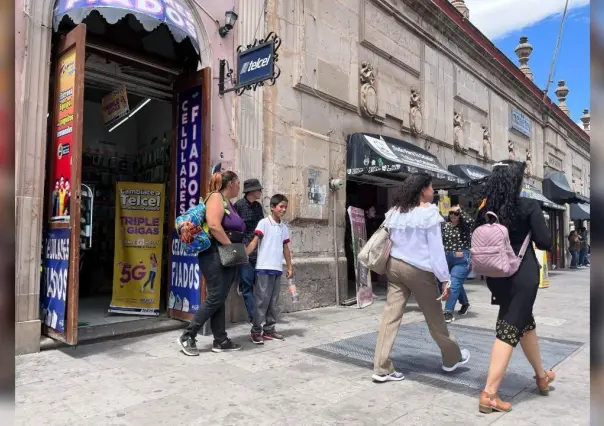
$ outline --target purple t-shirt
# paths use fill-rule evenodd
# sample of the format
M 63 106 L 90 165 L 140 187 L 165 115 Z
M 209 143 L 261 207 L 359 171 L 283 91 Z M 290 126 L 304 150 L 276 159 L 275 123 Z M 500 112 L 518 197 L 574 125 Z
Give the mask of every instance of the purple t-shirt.
M 230 213 L 229 215 L 225 212 L 222 223 L 223 229 L 226 231 L 245 232 L 245 224 L 242 218 L 241 218 L 232 204 L 232 203 L 228 202 L 228 210 Z

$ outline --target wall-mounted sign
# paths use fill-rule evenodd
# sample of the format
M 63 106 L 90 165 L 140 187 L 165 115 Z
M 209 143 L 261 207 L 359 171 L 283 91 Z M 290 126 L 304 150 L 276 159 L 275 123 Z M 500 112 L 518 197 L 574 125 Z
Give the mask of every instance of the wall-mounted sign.
M 562 160 L 556 157 L 550 153 L 548 156 L 548 165 L 560 171 L 564 170 L 563 169 L 563 165 Z
M 269 80 L 272 86 L 280 74 L 280 70 L 277 65 L 278 57 L 277 51 L 280 47 L 281 41 L 277 35 L 271 32 L 265 39 L 259 40 L 255 40 L 254 43 L 246 46 L 239 46 L 237 49 L 237 67 L 235 73 L 236 83 L 234 87 L 225 90 L 225 78 L 232 76 L 233 70 L 229 69 L 226 73 L 226 60 L 220 60 L 219 81 L 219 94 L 221 95 L 234 90 L 239 96 L 246 90 L 250 89 L 255 90 Z
M 510 128 L 517 131 L 526 136 L 530 138 L 532 135 L 532 121 L 523 113 L 517 108 L 511 107 L 510 110 Z
M 118 89 L 103 97 L 101 101 L 101 108 L 105 125 L 111 126 L 124 117 L 129 114 L 129 107 L 127 94 L 125 86 Z

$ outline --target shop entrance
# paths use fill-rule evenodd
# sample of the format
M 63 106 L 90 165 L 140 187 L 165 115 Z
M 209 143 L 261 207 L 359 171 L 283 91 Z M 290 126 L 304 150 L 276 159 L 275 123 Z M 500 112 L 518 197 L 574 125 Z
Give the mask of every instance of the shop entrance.
M 119 322 L 126 326 L 118 329 L 126 333 L 139 329 L 141 320 L 163 316 L 187 319 L 196 306 L 183 306 L 180 290 L 187 290 L 191 305 L 201 298 L 201 282 L 198 268 L 187 268 L 192 260 L 184 258 L 173 240 L 175 215 L 204 195 L 209 168 L 210 94 L 211 75 L 208 67 L 198 72 L 199 48 L 190 40 L 177 42 L 169 36 L 167 21 L 163 21 L 151 31 L 142 35 L 132 18 L 141 16 L 133 12 L 111 27 L 113 40 L 100 42 L 93 35 L 103 17 L 94 10 L 82 23 L 62 22 L 55 35 L 51 81 L 47 159 L 44 246 L 42 252 L 41 315 L 44 334 L 70 344 L 77 344 L 80 337 L 96 327 L 110 328 Z M 135 38 L 155 38 L 158 51 L 140 48 L 146 43 Z M 124 37 L 126 47 L 113 42 Z M 180 304 L 167 302 L 179 296 Z M 94 29 L 88 34 L 87 25 Z

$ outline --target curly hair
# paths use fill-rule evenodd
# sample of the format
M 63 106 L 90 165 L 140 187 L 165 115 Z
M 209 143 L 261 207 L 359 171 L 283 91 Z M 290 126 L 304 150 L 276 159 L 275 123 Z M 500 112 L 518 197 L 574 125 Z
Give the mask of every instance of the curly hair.
M 490 211 L 494 212 L 498 217 L 500 223 L 510 229 L 517 215 L 526 163 L 510 160 L 505 160 L 495 166 L 482 191 L 481 198 L 486 199 L 486 203 L 478 212 L 476 217 L 475 228 L 488 222 L 485 214 Z
M 394 199 L 393 206 L 394 209 L 398 209 L 402 214 L 420 205 L 420 197 L 422 190 L 429 187 L 432 182 L 432 177 L 425 173 L 417 173 L 415 174 L 411 174 L 402 184 L 397 194 Z

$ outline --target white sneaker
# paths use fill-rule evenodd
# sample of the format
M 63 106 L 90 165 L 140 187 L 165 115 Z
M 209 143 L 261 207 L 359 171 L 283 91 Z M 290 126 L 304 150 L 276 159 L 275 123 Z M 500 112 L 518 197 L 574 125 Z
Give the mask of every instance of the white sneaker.
M 445 372 L 451 372 L 455 371 L 458 367 L 467 363 L 470 359 L 470 354 L 469 350 L 465 349 L 462 349 L 461 352 L 462 357 L 460 361 L 451 367 L 447 367 L 443 365 L 442 368 Z
M 400 381 L 404 380 L 404 375 L 399 372 L 395 371 L 389 374 L 385 375 L 372 374 L 372 378 L 375 383 L 376 382 L 381 383 L 389 381 Z

